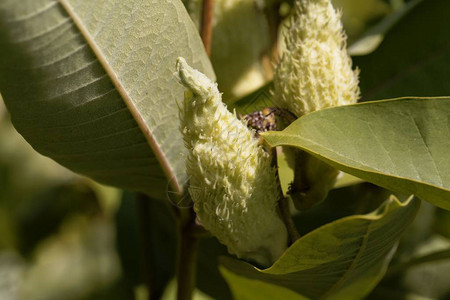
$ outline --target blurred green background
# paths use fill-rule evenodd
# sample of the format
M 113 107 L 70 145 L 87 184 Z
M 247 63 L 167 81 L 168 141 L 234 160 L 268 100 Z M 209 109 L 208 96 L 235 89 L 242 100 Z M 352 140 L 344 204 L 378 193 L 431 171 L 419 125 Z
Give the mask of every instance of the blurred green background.
M 145 299 L 150 295 L 158 298 L 173 299 L 175 284 L 172 279 L 174 274 L 176 242 L 175 223 L 166 203 L 149 199 L 144 196 L 100 185 L 84 177 L 78 176 L 35 152 L 13 128 L 2 100 L 0 100 L 0 299 Z M 368 298 L 374 299 L 450 299 L 450 281 L 448 277 L 450 270 L 450 213 L 423 203 L 419 216 L 401 241 L 393 264 L 386 277 Z M 269 82 L 271 77 L 260 54 L 270 41 L 267 37 L 260 39 L 256 36 L 255 48 L 249 49 L 246 37 L 227 40 L 226 34 L 239 18 L 248 18 L 244 13 L 231 18 L 224 9 L 215 28 L 216 36 L 223 37 L 213 43 L 213 62 L 222 91 L 229 92 L 229 99 L 241 97 Z M 360 42 L 354 53 L 370 53 L 378 46 L 383 34 L 392 24 L 388 22 L 404 7 L 405 2 L 400 0 L 334 0 L 335 5 L 343 10 L 343 21 L 349 36 L 349 44 Z M 304 234 L 323 224 L 350 214 L 366 213 L 376 208 L 389 195 L 388 191 L 366 183 L 359 183 L 334 189 L 325 202 L 295 219 Z M 386 77 L 395 66 L 391 63 L 379 68 L 377 57 L 386 57 L 385 53 L 397 48 L 400 53 L 407 50 L 401 48 L 402 41 L 384 45 L 370 55 L 355 58 L 355 62 L 362 70 L 362 88 L 365 99 L 406 95 L 404 91 L 412 91 L 409 95 L 443 95 L 449 88 L 441 83 L 437 89 L 435 81 L 420 86 L 407 81 L 399 84 L 397 89 L 382 89 L 375 93 L 373 88 L 379 77 Z M 213 237 L 201 240 L 198 267 L 198 287 L 196 299 L 231 299 L 230 291 L 216 269 L 219 255 L 226 255 L 226 250 Z M 410 31 L 412 35 L 421 34 L 432 40 L 434 33 L 404 25 L 391 35 L 395 37 Z M 198 22 L 198 5 L 201 1 L 184 1 L 194 20 Z M 243 12 L 251 13 L 256 22 L 261 22 L 260 17 L 245 5 Z M 150 292 L 144 287 L 149 280 L 156 289 Z M 269 35 L 257 26 L 258 34 Z M 241 64 L 243 52 L 248 64 Z M 289 9 L 289 1 L 280 9 Z M 422 12 L 413 11 L 415 18 Z M 139 215 L 147 216 L 144 223 Z

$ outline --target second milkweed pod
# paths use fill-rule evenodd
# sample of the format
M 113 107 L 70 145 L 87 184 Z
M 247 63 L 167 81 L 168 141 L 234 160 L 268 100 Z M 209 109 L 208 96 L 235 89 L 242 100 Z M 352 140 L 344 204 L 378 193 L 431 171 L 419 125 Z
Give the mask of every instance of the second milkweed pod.
M 290 111 L 298 117 L 308 113 L 328 107 L 355 103 L 359 97 L 360 91 L 358 85 L 358 70 L 352 70 L 352 62 L 346 51 L 346 38 L 340 18 L 340 14 L 335 10 L 329 0 L 296 0 L 294 10 L 286 37 L 286 49 L 275 72 L 274 81 L 274 100 L 277 105 Z
M 186 163 L 187 170 L 190 180 L 189 192 L 192 198 L 197 216 L 205 228 L 218 238 L 220 242 L 226 245 L 230 253 L 234 254 L 241 258 L 254 261 L 264 266 L 270 265 L 283 253 L 287 246 L 287 230 L 278 214 L 277 205 L 279 194 L 275 170 L 271 165 L 271 158 L 259 144 L 252 131 L 233 114 L 228 111 L 222 102 L 217 86 L 204 75 L 188 66 L 184 59 L 179 58 L 177 62 L 177 72 L 180 82 L 188 89 L 180 112 L 181 128 L 189 153 Z
M 346 51 L 346 39 L 340 19 L 340 15 L 333 7 L 330 0 L 296 0 L 286 37 L 286 49 L 275 72 L 274 81 L 274 102 L 280 107 L 287 109 L 298 117 L 328 107 L 337 106 L 355 103 L 359 99 L 358 71 L 352 70 L 352 62 Z M 325 163 L 300 150 L 294 151 L 295 159 L 295 177 L 290 190 L 291 197 L 297 209 L 303 209 L 308 208 L 323 200 L 334 184 L 338 171 Z

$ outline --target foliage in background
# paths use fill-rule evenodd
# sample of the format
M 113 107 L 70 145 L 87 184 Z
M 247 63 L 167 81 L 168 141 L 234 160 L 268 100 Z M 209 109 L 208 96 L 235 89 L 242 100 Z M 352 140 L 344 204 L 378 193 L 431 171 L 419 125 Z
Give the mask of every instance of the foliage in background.
M 136 195 L 108 189 L 76 176 L 34 152 L 12 128 L 4 109 L 0 106 L 0 298 L 7 299 L 19 294 L 26 299 L 31 295 L 51 299 L 69 298 L 78 299 L 126 299 L 134 297 L 145 297 L 148 293 L 143 286 L 146 280 L 139 238 L 140 226 L 136 219 Z M 447 0 L 424 0 L 399 21 L 386 36 L 383 42 L 372 54 L 354 58 L 354 62 L 361 70 L 361 86 L 364 101 L 401 96 L 442 96 L 450 94 L 447 67 L 450 63 L 446 16 L 450 8 Z M 415 221 L 406 231 L 392 260 L 386 276 L 368 297 L 392 299 L 414 296 L 444 299 L 450 295 L 447 277 L 449 267 L 450 215 L 448 211 L 429 205 L 424 202 Z M 233 98 L 252 91 L 242 89 L 243 85 L 257 89 L 269 80 L 260 51 L 270 43 L 262 32 L 253 35 L 255 48 L 242 46 L 249 41 L 244 36 L 232 35 L 236 46 L 223 47 L 229 42 L 218 41 L 212 46 L 225 51 L 212 62 L 220 85 L 226 86 Z M 334 189 L 325 201 L 312 209 L 296 215 L 295 219 L 303 235 L 329 222 L 355 221 L 369 217 L 348 217 L 351 219 L 336 220 L 356 214 L 367 214 L 376 209 L 389 197 L 390 191 L 366 183 Z M 200 244 L 197 298 L 230 299 L 232 290 L 236 297 L 253 296 L 258 290 L 265 291 L 264 297 L 278 296 L 284 292 L 290 297 L 296 296 L 291 291 L 268 284 L 266 280 L 257 283 L 241 279 L 245 289 L 233 282 L 231 267 L 225 263 L 220 269 L 230 283 L 229 289 L 217 267 L 220 256 L 227 256 L 226 250 L 212 238 L 206 238 Z M 170 300 L 175 283 L 167 284 L 172 280 L 175 255 L 175 224 L 167 207 L 153 200 L 150 208 L 153 251 L 151 256 L 157 276 L 156 293 Z M 370 1 L 374 6 L 372 15 L 356 1 L 335 1 L 344 8 L 344 21 L 352 43 L 375 27 L 399 11 L 398 1 Z M 117 112 L 118 118 L 104 123 L 113 132 L 120 130 L 134 130 L 129 115 L 119 113 L 125 109 L 123 104 L 106 113 Z M 259 90 L 236 106 L 242 114 L 260 104 L 259 99 L 270 101 L 270 95 Z M 244 16 L 251 11 L 260 23 L 264 23 L 261 10 L 251 10 L 249 4 L 242 4 L 244 11 L 232 13 Z M 154 179 L 161 188 L 155 196 L 165 199 L 166 180 Z M 219 37 L 234 27 L 224 21 L 214 34 Z M 59 32 L 77 35 L 76 29 L 70 24 L 63 24 Z M 157 120 L 173 118 L 176 112 L 154 116 Z M 250 65 L 242 64 L 241 56 L 244 50 L 248 54 Z M 50 120 L 43 117 L 42 135 L 47 134 L 45 124 Z M 98 64 L 93 70 L 99 78 L 103 75 Z M 60 138 L 68 132 L 54 130 L 55 137 Z M 175 59 L 164 57 L 168 65 L 174 64 Z M 234 261 L 237 269 L 249 267 Z M 248 278 L 261 276 L 250 270 Z M 232 17 L 224 10 L 222 20 Z M 176 98 L 181 99 L 181 88 L 178 89 Z M 32 0 L 22 5 L 32 7 Z M 265 25 L 254 29 L 261 32 Z M 170 126 L 177 127 L 179 123 L 173 122 Z M 405 200 L 404 195 L 397 195 L 400 199 Z M 129 176 L 126 171 L 120 178 Z M 67 83 L 76 82 L 72 77 Z M 142 149 L 143 156 L 149 150 Z M 145 156 L 144 160 L 155 161 Z

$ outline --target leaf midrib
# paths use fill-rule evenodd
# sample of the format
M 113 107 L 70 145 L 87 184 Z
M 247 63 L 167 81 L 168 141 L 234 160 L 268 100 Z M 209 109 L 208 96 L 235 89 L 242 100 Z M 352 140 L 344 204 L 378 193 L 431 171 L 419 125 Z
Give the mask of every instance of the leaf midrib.
M 173 189 L 181 195 L 182 189 L 177 179 L 174 175 L 174 172 L 152 133 L 136 107 L 127 93 L 125 88 L 114 71 L 110 66 L 105 56 L 94 40 L 94 39 L 84 25 L 82 21 L 75 12 L 73 8 L 67 0 L 58 0 L 61 5 L 70 17 L 82 35 L 100 63 L 127 107 L 132 116 L 137 123 L 148 144 L 153 152 L 169 182 Z

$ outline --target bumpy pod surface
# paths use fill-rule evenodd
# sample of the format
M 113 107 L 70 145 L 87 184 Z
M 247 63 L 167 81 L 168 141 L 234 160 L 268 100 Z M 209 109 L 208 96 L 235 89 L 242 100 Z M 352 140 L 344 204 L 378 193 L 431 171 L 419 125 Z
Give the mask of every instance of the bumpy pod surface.
M 274 80 L 275 101 L 278 106 L 288 109 L 298 117 L 308 113 L 328 107 L 355 103 L 359 97 L 358 76 L 358 71 L 352 70 L 352 62 L 346 51 L 346 39 L 340 19 L 340 15 L 333 7 L 329 0 L 296 0 L 294 11 L 286 38 L 286 49 L 276 70 Z
M 190 182 L 189 191 L 194 203 L 194 209 L 203 226 L 218 238 L 220 242 L 227 246 L 229 252 L 241 258 L 253 261 L 265 266 L 270 265 L 283 253 L 287 245 L 287 231 L 277 212 L 278 190 L 275 173 L 275 169 L 271 166 L 270 157 L 258 143 L 253 134 L 234 114 L 230 113 L 222 102 L 217 86 L 204 75 L 188 66 L 184 59 L 178 58 L 177 69 L 179 80 L 187 89 L 180 113 L 181 128 L 189 153 L 186 162 Z

